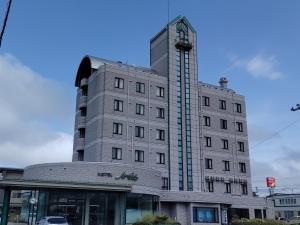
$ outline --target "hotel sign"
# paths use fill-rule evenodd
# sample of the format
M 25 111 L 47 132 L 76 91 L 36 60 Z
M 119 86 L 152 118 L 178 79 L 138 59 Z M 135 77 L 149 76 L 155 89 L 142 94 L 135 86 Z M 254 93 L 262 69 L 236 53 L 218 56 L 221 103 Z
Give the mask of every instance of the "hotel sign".
M 205 180 L 208 181 L 212 181 L 221 182 L 225 183 L 223 182 L 236 183 L 247 183 L 247 180 L 246 179 L 230 178 L 225 179 L 224 177 L 212 176 L 205 176 Z
M 116 177 L 114 177 L 115 180 L 123 180 L 127 179 L 129 181 L 137 181 L 139 179 L 137 175 L 138 174 L 136 174 L 133 172 L 128 174 L 125 172 L 123 172 L 120 176 Z M 103 177 L 114 178 L 113 177 L 112 173 L 108 173 L 106 172 L 104 173 L 98 173 L 97 175 L 101 177 Z

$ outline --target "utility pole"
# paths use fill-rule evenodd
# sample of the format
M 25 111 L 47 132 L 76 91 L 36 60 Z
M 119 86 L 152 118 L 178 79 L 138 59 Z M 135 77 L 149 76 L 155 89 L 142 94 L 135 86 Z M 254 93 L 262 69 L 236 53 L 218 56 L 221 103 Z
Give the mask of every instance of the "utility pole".
M 296 105 L 295 109 L 293 106 L 291 109 L 291 111 L 295 111 L 300 110 L 300 104 L 296 104 Z

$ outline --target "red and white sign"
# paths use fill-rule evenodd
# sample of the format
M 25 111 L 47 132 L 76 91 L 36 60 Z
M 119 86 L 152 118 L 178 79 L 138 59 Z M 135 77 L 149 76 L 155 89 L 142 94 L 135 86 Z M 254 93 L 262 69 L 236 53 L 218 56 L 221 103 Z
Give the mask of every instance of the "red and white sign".
M 270 188 L 274 188 L 276 186 L 275 183 L 275 177 L 267 177 L 266 179 L 267 187 Z

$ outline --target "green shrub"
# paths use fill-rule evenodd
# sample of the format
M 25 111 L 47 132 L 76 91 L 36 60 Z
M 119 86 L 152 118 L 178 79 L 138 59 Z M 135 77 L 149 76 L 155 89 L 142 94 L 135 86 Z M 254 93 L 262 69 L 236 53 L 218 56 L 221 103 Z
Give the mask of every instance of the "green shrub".
M 173 219 L 166 216 L 152 215 L 147 215 L 149 216 L 145 216 L 144 218 L 137 222 L 132 225 L 180 225 L 179 223 L 173 220 Z
M 233 220 L 232 225 L 285 225 L 287 224 L 281 221 L 266 219 L 267 220 L 257 219 L 251 219 L 253 220 L 246 219 L 242 218 L 244 219 L 234 221 Z

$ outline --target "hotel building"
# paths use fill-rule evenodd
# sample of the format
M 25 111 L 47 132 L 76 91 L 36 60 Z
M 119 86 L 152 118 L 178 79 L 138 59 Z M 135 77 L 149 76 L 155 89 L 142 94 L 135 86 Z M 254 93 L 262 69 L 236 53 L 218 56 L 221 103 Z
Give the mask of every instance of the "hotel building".
M 172 217 L 183 225 L 208 224 L 228 224 L 234 218 L 273 218 L 272 208 L 266 199 L 252 196 L 245 99 L 227 86 L 229 81 L 222 76 L 217 86 L 198 81 L 197 46 L 196 31 L 185 17 L 178 16 L 150 40 L 150 68 L 139 67 L 86 55 L 79 66 L 75 82 L 77 90 L 73 158 L 73 162 L 34 165 L 27 167 L 17 180 L 7 177 L 0 182 L 8 196 L 12 188 L 20 189 L 22 184 L 34 192 L 31 197 L 38 200 L 31 214 L 37 220 L 44 215 L 65 215 L 71 224 L 86 225 L 95 223 L 111 225 L 130 224 L 148 214 L 158 213 Z

